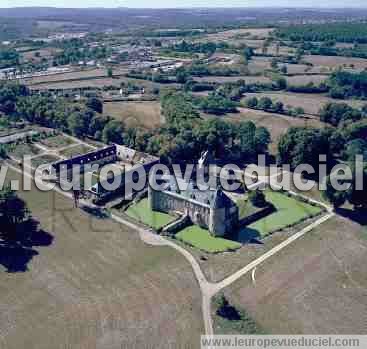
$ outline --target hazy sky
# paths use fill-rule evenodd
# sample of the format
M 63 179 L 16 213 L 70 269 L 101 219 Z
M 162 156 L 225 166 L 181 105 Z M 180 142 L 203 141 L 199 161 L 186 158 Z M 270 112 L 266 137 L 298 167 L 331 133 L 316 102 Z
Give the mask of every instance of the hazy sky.
M 63 7 L 114 7 L 123 6 L 135 8 L 153 8 L 162 7 L 164 8 L 173 7 L 229 7 L 233 6 L 240 7 L 244 7 L 248 6 L 255 7 L 270 6 L 299 7 L 367 7 L 367 0 L 351 0 L 347 1 L 343 0 L 241 0 L 243 1 L 235 0 L 155 0 L 81 0 L 77 1 L 73 0 L 0 0 L 0 7 L 38 6 Z
M 124 6 L 136 8 L 141 7 L 150 8 L 165 7 L 163 8 L 174 7 L 229 7 L 233 6 L 240 7 L 244 7 L 248 6 L 255 7 L 270 6 L 299 7 L 367 7 L 367 0 L 352 0 L 348 1 L 342 0 L 241 0 L 229 0 L 225 1 L 219 0 L 136 0 L 0 0 L 0 7 L 35 6 L 73 7 L 113 7 Z

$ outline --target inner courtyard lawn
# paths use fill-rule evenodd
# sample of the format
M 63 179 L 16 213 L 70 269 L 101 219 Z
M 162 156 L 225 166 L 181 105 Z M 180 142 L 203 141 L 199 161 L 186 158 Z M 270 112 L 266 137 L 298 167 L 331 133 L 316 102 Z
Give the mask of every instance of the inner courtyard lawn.
M 163 227 L 174 220 L 176 218 L 168 214 L 159 212 L 154 212 L 150 209 L 149 204 L 147 198 L 141 200 L 136 204 L 128 208 L 125 212 L 127 215 L 137 221 L 149 226 L 154 229 L 159 229 Z
M 186 228 L 182 230 L 176 234 L 176 238 L 192 246 L 209 253 L 215 253 L 235 250 L 240 248 L 242 246 L 240 243 L 222 238 L 212 236 L 209 231 L 198 226 L 194 225 Z
M 306 218 L 317 214 L 321 212 L 321 208 L 303 202 L 279 192 L 269 191 L 265 193 L 267 201 L 273 204 L 277 211 L 249 225 L 246 229 L 251 231 L 255 231 L 263 237 L 274 231 L 280 230 L 286 227 L 294 224 Z

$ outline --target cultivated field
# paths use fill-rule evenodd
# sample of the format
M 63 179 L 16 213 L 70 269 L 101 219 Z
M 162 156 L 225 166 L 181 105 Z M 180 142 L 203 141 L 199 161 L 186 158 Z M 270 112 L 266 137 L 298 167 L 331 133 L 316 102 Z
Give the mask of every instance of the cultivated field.
M 248 98 L 253 97 L 261 98 L 262 97 L 268 97 L 275 101 L 279 101 L 283 103 L 285 107 L 289 105 L 293 107 L 301 107 L 305 110 L 305 114 L 318 115 L 321 108 L 328 103 L 347 103 L 353 107 L 358 108 L 362 107 L 366 103 L 361 101 L 355 100 L 337 100 L 320 94 L 307 94 L 287 92 L 266 92 L 262 93 L 247 93 L 243 101 L 245 102 Z
M 325 223 L 273 257 L 256 269 L 255 282 L 251 279 L 251 273 L 239 280 L 225 291 L 231 303 L 245 309 L 267 333 L 282 334 L 363 334 L 367 333 L 367 324 L 364 320 L 367 312 L 366 301 L 367 276 L 365 272 L 367 242 L 365 230 L 359 225 L 340 217 L 335 217 Z
M 335 69 L 339 67 L 347 67 L 349 68 L 354 67 L 355 69 L 362 70 L 367 68 L 367 59 L 348 57 L 327 56 L 315 55 L 309 55 L 311 56 L 305 55 L 307 56 L 303 56 L 303 61 L 311 63 L 315 66 L 321 66 L 330 67 Z
M 203 331 L 200 292 L 189 264 L 174 249 L 146 246 L 140 239 L 137 232 L 116 223 L 107 218 L 95 218 L 79 209 L 74 209 L 71 201 L 53 192 L 43 193 L 34 190 L 20 194 L 27 202 L 35 217 L 41 221 L 43 231 L 34 240 L 32 246 L 11 250 L 0 247 L 0 347 L 6 349 L 28 348 L 32 349 L 69 348 L 93 349 L 142 348 L 148 344 L 153 347 L 170 347 L 173 342 L 176 347 L 199 348 L 199 336 Z M 16 273 L 6 273 L 8 265 L 27 271 Z
M 155 128 L 161 125 L 161 117 L 160 102 L 151 101 L 145 102 L 108 102 L 104 103 L 104 114 L 112 117 L 118 120 L 124 121 L 128 126 L 135 127 L 139 126 L 146 128 Z

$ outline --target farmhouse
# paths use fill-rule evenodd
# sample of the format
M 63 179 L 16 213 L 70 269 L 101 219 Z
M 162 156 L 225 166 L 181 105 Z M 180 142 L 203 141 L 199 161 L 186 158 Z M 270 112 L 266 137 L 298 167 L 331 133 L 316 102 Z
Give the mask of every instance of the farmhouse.
M 158 191 L 149 186 L 148 191 L 148 197 L 150 206 L 153 211 L 158 211 L 168 213 L 177 213 L 188 216 L 194 224 L 196 224 L 209 230 L 215 236 L 223 236 L 231 231 L 238 226 L 239 220 L 239 215 L 238 208 L 235 202 L 222 191 L 221 188 L 210 189 L 202 191 L 194 187 L 193 183 L 180 183 L 185 185 L 186 189 L 181 191 L 178 184 L 177 179 L 171 176 L 166 190 Z
M 120 175 L 115 180 L 119 181 L 121 184 L 119 188 L 112 192 L 105 189 L 110 178 L 95 177 L 96 181 L 90 188 L 85 188 L 89 198 L 96 201 L 108 198 L 113 195 L 122 191 L 124 187 L 127 178 L 135 179 L 134 175 L 142 168 L 147 174 L 153 165 L 159 162 L 159 158 L 135 150 L 121 145 L 114 144 L 110 146 L 68 159 L 60 161 L 50 164 L 50 173 L 55 173 L 58 177 L 62 171 L 66 171 L 67 176 L 70 177 L 74 166 L 80 166 L 80 172 L 92 171 L 92 166 L 97 165 L 101 166 L 108 165 L 114 166 L 119 169 Z M 132 174 L 128 178 L 126 174 Z
M 144 173 L 149 173 L 150 169 L 156 164 L 159 163 L 159 158 L 145 153 L 139 152 L 133 149 L 119 145 L 114 145 L 115 155 L 114 154 L 115 161 L 113 162 L 121 169 L 119 177 L 114 179 L 121 183 L 118 189 L 112 192 L 105 189 L 110 178 L 100 178 L 98 182 L 89 189 L 89 194 L 92 199 L 97 201 L 100 200 L 105 200 L 117 193 L 121 193 L 127 183 L 127 180 L 135 181 L 139 170 L 143 169 Z

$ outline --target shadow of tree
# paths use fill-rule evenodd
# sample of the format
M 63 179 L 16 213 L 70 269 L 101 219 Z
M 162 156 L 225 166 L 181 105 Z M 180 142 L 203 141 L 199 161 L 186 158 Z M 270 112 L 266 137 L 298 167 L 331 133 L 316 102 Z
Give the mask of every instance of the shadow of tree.
M 336 208 L 336 213 L 357 223 L 363 226 L 367 226 L 367 210 L 354 210 L 343 208 L 338 208 L 337 210 Z
M 103 209 L 99 208 L 94 208 L 86 206 L 85 207 L 84 205 L 80 207 L 82 210 L 98 219 L 105 219 L 109 218 L 109 215 Z
M 52 245 L 54 237 L 46 231 L 38 229 L 39 222 L 31 218 L 17 225 L 16 230 L 11 232 L 12 233 L 1 231 L 0 234 L 0 265 L 3 265 L 8 273 L 26 272 L 28 269 L 28 265 L 34 256 L 40 253 L 32 247 L 39 247 Z

